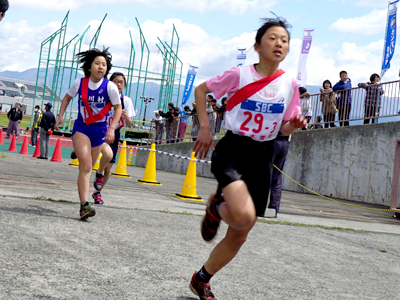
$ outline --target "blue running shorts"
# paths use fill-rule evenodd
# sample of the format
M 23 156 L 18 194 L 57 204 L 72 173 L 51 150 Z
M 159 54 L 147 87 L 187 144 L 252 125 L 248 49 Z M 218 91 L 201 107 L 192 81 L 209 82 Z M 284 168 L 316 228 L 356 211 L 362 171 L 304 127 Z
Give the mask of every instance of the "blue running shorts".
M 72 136 L 73 136 L 75 132 L 79 132 L 89 137 L 91 144 L 92 147 L 96 147 L 102 145 L 105 141 L 105 136 L 107 129 L 106 121 L 102 122 L 86 125 L 81 118 L 77 118 L 75 122 L 73 127 Z

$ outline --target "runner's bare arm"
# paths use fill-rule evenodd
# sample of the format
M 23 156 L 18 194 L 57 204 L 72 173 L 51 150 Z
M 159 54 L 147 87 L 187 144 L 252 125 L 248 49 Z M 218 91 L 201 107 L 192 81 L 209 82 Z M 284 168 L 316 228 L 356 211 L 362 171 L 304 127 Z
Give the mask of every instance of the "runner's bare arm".
M 194 146 L 195 155 L 200 159 L 205 158 L 211 145 L 212 150 L 215 150 L 213 142 L 206 110 L 206 95 L 211 92 L 207 86 L 205 82 L 196 87 L 195 94 L 196 110 L 198 115 L 200 126 L 200 131 L 198 137 Z
M 72 98 L 68 93 L 64 96 L 64 97 L 61 104 L 57 120 L 55 125 L 55 129 L 58 130 L 59 130 L 59 125 L 63 123 L 63 117 L 67 107 L 70 102 Z
M 113 105 L 114 109 L 114 117 L 106 133 L 105 140 L 108 144 L 110 144 L 114 142 L 115 134 L 115 130 L 120 119 L 122 114 L 122 108 L 121 104 L 117 104 L 119 105 Z
M 132 120 L 125 111 L 122 111 L 122 118 L 123 118 L 125 122 L 127 127 L 131 127 L 132 123 L 133 123 Z
M 285 136 L 287 136 L 291 134 L 297 129 L 305 127 L 307 124 L 307 120 L 303 117 L 299 115 L 295 115 L 297 116 L 293 116 L 289 121 L 283 121 L 280 129 L 281 133 Z

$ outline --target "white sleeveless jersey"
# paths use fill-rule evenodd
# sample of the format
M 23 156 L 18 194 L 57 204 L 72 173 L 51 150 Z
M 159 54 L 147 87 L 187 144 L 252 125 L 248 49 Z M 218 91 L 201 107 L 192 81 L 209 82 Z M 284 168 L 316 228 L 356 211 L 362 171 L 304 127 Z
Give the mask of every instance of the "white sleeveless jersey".
M 257 141 L 268 141 L 276 138 L 281 126 L 284 114 L 293 96 L 292 79 L 285 73 L 278 78 L 278 79 L 271 83 L 243 102 L 237 105 L 225 114 L 225 125 L 226 129 L 231 131 L 235 134 L 249 137 Z M 250 66 L 244 66 L 240 68 L 240 82 L 239 89 L 259 79 L 251 70 Z

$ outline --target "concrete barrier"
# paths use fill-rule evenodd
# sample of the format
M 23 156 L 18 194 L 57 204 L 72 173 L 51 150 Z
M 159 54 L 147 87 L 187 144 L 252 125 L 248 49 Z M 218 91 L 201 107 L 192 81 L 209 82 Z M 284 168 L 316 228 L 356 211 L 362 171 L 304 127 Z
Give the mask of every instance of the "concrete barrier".
M 396 140 L 400 138 L 400 122 L 385 123 L 303 131 L 298 131 L 293 134 L 289 151 L 284 170 L 293 179 L 319 194 L 336 198 L 389 206 L 392 183 L 394 158 L 395 152 Z M 188 161 L 164 155 L 157 154 L 156 158 L 157 164 L 157 169 L 185 174 L 188 166 Z M 157 145 L 157 149 L 172 153 L 190 157 L 194 143 L 184 143 Z M 197 176 L 213 178 L 209 165 L 197 163 Z M 284 177 L 283 184 L 284 190 L 299 192 L 307 192 L 296 184 Z M 137 151 L 136 166 L 145 167 L 147 160 L 148 153 L 144 151 Z M 210 160 L 211 150 L 206 159 Z M 397 201 L 399 205 L 399 196 Z
M 384 123 L 352 126 L 330 129 L 303 131 L 297 132 L 293 135 L 284 171 L 290 176 L 310 189 L 323 195 L 361 202 L 378 204 L 389 206 L 392 181 L 396 140 L 400 138 L 400 122 Z M 285 178 L 283 184 L 284 190 L 297 191 L 304 191 L 301 187 Z

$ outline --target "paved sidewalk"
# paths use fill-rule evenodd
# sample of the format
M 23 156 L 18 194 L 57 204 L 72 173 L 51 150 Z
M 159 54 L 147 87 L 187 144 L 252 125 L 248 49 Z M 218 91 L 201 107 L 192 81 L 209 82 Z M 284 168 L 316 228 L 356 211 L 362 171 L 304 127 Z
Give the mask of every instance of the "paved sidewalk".
M 187 286 L 194 271 L 200 268 L 215 245 L 223 237 L 226 227 L 224 223 L 215 242 L 208 244 L 202 241 L 198 230 L 205 203 L 179 200 L 171 195 L 181 191 L 185 175 L 157 171 L 157 180 L 163 183 L 162 187 L 144 185 L 134 182 L 142 177 L 144 168 L 128 167 L 128 173 L 134 178 L 130 179 L 112 177 L 102 193 L 105 205 L 96 207 L 97 215 L 87 221 L 79 221 L 76 182 L 78 169 L 68 166 L 68 159 L 63 163 L 53 163 L 11 153 L 1 153 L 0 162 L 0 299 L 169 299 L 190 300 L 196 299 Z M 232 262 L 212 279 L 212 289 L 218 299 L 396 299 L 398 292 L 400 245 L 400 220 L 392 218 L 393 213 L 366 210 L 345 206 L 310 195 L 284 192 L 281 211 L 277 219 L 264 219 L 257 223 L 239 254 Z M 205 199 L 217 186 L 214 180 L 197 177 L 197 193 Z M 327 227 L 347 228 L 356 230 L 331 229 Z

